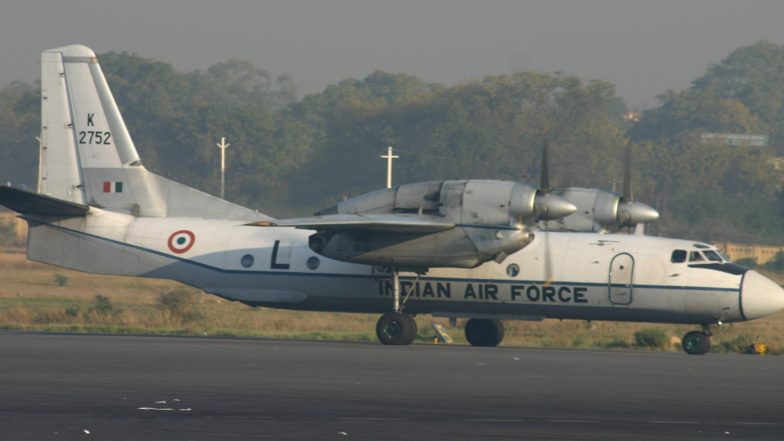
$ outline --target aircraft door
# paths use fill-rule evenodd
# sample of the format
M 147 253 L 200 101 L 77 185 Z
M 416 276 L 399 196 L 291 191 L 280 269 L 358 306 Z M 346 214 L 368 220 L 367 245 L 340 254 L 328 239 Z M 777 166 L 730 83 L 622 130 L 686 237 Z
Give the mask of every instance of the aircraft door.
M 634 267 L 634 259 L 629 253 L 622 253 L 616 255 L 611 261 L 610 265 L 609 280 L 608 286 L 610 303 L 614 305 L 628 305 L 632 302 Z

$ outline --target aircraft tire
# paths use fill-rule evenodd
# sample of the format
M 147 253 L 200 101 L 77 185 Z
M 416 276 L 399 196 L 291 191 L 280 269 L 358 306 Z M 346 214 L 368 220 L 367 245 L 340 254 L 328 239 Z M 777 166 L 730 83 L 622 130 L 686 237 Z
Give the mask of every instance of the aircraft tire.
M 408 345 L 412 343 L 416 336 L 417 332 L 417 326 L 415 321 L 411 315 L 403 313 L 391 312 L 385 314 L 377 321 L 376 331 L 378 339 L 382 344 L 389 345 Z
M 685 352 L 691 355 L 702 355 L 710 351 L 711 345 L 710 340 L 710 336 L 708 333 L 701 331 L 690 331 L 682 339 L 682 346 Z
M 465 330 L 465 335 L 468 342 L 473 346 L 494 347 L 500 344 L 505 334 L 503 325 L 500 320 L 492 319 L 471 319 L 466 323 Z

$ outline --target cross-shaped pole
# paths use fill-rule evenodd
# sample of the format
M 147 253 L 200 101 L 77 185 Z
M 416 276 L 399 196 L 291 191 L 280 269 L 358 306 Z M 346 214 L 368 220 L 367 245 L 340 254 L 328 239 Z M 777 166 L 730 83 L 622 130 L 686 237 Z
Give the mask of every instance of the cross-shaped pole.
M 225 195 L 225 152 L 226 148 L 228 148 L 230 144 L 225 143 L 225 137 L 221 137 L 221 141 L 220 144 L 215 144 L 220 148 L 221 152 L 221 166 L 220 164 L 221 172 L 221 184 L 220 197 L 223 199 Z
M 386 155 L 381 155 L 380 157 L 387 160 L 387 179 L 386 188 L 392 188 L 392 163 L 393 159 L 397 159 L 400 157 L 392 154 L 393 148 L 389 145 Z

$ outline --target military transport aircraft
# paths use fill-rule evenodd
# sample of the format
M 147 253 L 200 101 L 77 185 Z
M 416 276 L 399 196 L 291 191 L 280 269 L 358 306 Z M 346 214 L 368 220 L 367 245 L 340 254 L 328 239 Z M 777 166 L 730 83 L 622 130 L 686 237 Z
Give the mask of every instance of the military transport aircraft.
M 635 209 L 616 196 L 594 192 L 571 203 L 565 198 L 520 182 L 465 180 L 414 183 L 353 197 L 311 218 L 275 219 L 147 172 L 141 162 L 92 49 L 77 44 L 42 52 L 42 117 L 39 192 L 0 186 L 0 203 L 18 212 L 29 224 L 27 256 L 33 260 L 93 273 L 173 279 L 222 297 L 252 305 L 291 309 L 382 313 L 376 331 L 382 344 L 410 344 L 416 335 L 415 313 L 466 319 L 466 338 L 474 346 L 496 346 L 503 339 L 502 319 L 539 320 L 549 318 L 686 323 L 704 327 L 683 336 L 683 347 L 691 355 L 709 351 L 709 326 L 759 318 L 784 308 L 784 290 L 760 274 L 728 262 L 714 247 L 697 242 L 632 235 L 538 230 L 536 224 L 578 214 L 599 225 L 629 226 L 655 218 L 645 207 Z

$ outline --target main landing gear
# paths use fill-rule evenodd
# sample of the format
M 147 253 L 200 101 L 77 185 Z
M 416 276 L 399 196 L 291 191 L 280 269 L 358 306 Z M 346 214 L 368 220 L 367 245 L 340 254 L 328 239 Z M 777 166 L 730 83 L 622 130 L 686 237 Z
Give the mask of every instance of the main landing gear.
M 702 355 L 710 351 L 711 346 L 710 339 L 711 334 L 709 330 L 708 326 L 703 326 L 703 331 L 693 331 L 686 333 L 682 339 L 682 346 L 685 352 L 691 355 Z
M 472 346 L 495 347 L 503 340 L 504 334 L 504 328 L 500 320 L 492 319 L 469 319 L 465 327 L 465 335 L 467 340 Z
M 403 313 L 403 308 L 410 292 L 401 299 L 401 290 L 399 272 L 392 267 L 393 311 L 385 313 L 377 322 L 376 333 L 380 343 L 387 345 L 410 345 L 417 335 L 417 325 L 411 314 Z M 500 344 L 504 337 L 504 328 L 500 320 L 492 319 L 469 319 L 465 327 L 465 335 L 468 342 L 473 346 L 494 347 Z
M 401 303 L 400 283 L 400 279 L 398 271 L 392 267 L 393 305 L 394 311 L 386 313 L 378 320 L 376 328 L 377 337 L 382 344 L 389 345 L 408 345 L 412 343 L 416 336 L 417 332 L 417 326 L 415 321 L 411 315 L 402 312 L 405 299 Z

